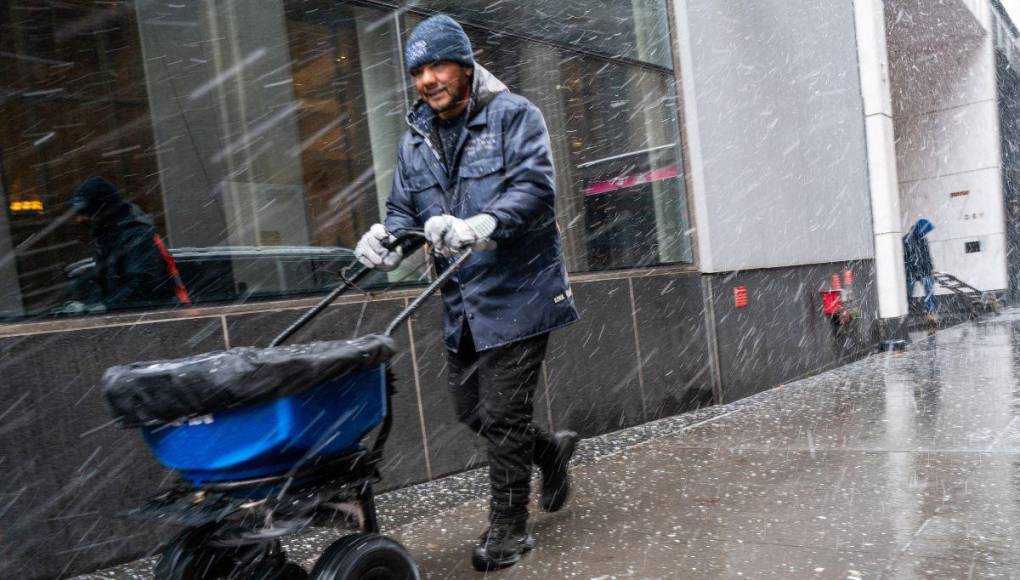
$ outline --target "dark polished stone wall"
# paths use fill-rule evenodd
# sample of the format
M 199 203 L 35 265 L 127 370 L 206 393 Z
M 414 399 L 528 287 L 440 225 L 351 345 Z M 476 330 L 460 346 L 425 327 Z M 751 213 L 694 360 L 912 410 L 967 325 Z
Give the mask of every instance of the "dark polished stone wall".
M 32 579 L 71 575 L 148 553 L 171 536 L 175 530 L 124 520 L 116 514 L 137 505 L 156 489 L 173 482 L 173 475 L 154 462 L 137 433 L 114 428 L 95 384 L 105 368 L 116 363 L 189 355 L 232 346 L 265 344 L 301 313 L 302 302 L 277 302 L 238 308 L 195 310 L 185 319 L 107 317 L 94 328 L 71 330 L 34 325 L 0 327 L 0 397 L 0 462 L 6 474 L 0 489 L 0 578 Z M 536 399 L 535 420 L 546 427 L 575 429 L 588 437 L 713 404 L 714 377 L 719 376 L 724 401 L 731 401 L 860 355 L 869 347 L 866 338 L 841 336 L 821 314 L 816 286 L 845 264 L 703 276 L 695 272 L 646 271 L 584 277 L 572 282 L 582 321 L 554 334 Z M 392 363 L 399 390 L 394 403 L 395 428 L 387 448 L 382 489 L 392 489 L 482 465 L 486 448 L 457 422 L 447 390 L 445 352 L 441 341 L 439 301 L 431 301 L 396 334 L 399 353 Z M 381 331 L 407 301 L 405 292 L 331 306 L 296 338 L 301 341 L 350 337 Z M 746 284 L 751 292 L 751 306 L 740 310 L 732 308 L 732 286 Z M 870 263 L 855 267 L 861 290 L 871 288 Z M 862 311 L 875 311 L 870 292 L 862 292 Z M 711 285 L 714 319 L 706 313 L 704 296 Z M 716 351 L 722 368 L 714 372 L 711 362 Z M 710 344 L 712 322 L 719 344 Z
M 1003 200 L 1005 208 L 1005 229 L 1009 300 L 1014 304 L 1020 302 L 1020 182 L 1017 178 L 1020 174 L 1020 72 L 999 46 L 995 49 L 999 128 L 1001 148 Z
M 190 320 L 0 338 L 0 463 L 3 475 L 0 485 L 0 579 L 43 578 L 80 571 L 131 557 L 164 539 L 167 531 L 115 517 L 116 513 L 138 505 L 154 488 L 172 481 L 171 475 L 154 461 L 137 433 L 115 429 L 95 383 L 105 368 L 111 365 L 162 357 L 180 356 L 224 347 L 221 323 L 218 319 Z
M 874 349 L 878 343 L 877 328 L 877 296 L 875 291 L 873 261 L 863 261 L 737 272 L 705 276 L 704 283 L 711 285 L 723 402 L 731 402 L 807 375 L 823 371 L 863 356 Z M 841 273 L 851 269 L 854 274 L 852 292 L 862 317 L 845 325 L 836 324 L 822 312 L 821 289 L 830 287 L 831 274 Z M 735 308 L 734 288 L 744 286 L 748 294 L 748 307 Z

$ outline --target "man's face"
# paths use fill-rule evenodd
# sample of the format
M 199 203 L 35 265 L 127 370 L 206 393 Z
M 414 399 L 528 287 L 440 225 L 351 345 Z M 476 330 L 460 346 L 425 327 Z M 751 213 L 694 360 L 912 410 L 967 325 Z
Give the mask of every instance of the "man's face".
M 411 71 L 415 86 L 421 98 L 443 119 L 452 118 L 459 114 L 466 108 L 470 93 L 473 68 L 449 61 L 439 61 L 434 63 L 426 64 Z

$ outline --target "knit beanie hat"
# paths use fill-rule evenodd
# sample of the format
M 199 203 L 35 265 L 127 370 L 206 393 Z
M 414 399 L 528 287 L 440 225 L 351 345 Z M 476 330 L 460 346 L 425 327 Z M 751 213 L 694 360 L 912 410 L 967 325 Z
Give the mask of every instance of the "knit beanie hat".
M 422 65 L 444 60 L 471 66 L 475 64 L 471 43 L 461 26 L 447 15 L 437 14 L 423 21 L 412 31 L 405 48 L 405 68 L 408 73 Z

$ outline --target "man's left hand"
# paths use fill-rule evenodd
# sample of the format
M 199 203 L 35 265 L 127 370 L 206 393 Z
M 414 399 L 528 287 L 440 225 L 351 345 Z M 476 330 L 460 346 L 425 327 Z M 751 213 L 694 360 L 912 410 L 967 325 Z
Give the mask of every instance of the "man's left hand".
M 489 239 L 497 224 L 495 218 L 488 214 L 479 214 L 466 219 L 462 219 L 449 215 L 435 216 L 426 221 L 424 229 L 425 237 L 437 253 L 446 257 L 450 257 L 470 247 L 475 250 L 489 250 L 495 248 L 495 243 Z

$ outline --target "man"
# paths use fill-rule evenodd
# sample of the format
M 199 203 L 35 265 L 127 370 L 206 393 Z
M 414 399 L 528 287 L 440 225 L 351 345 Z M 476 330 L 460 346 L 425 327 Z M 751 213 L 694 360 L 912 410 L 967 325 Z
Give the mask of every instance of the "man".
M 84 292 L 85 303 L 72 303 L 64 309 L 68 312 L 100 312 L 132 307 L 174 304 L 190 305 L 190 298 L 180 278 L 174 261 L 157 232 L 150 218 L 138 207 L 124 200 L 112 183 L 100 177 L 92 177 L 81 183 L 72 194 L 72 208 L 81 222 L 90 224 L 94 240 L 93 253 L 94 268 Z
M 907 292 L 907 299 L 909 304 L 916 283 L 921 282 L 925 293 L 924 306 L 926 317 L 929 323 L 936 323 L 936 306 L 934 293 L 933 263 L 926 237 L 934 228 L 933 224 L 927 219 L 920 219 L 903 239 L 906 270 Z
M 472 563 L 478 571 L 511 566 L 534 545 L 526 527 L 532 463 L 542 471 L 542 508 L 552 512 L 562 507 L 569 493 L 568 463 L 576 445 L 576 432 L 549 434 L 532 424 L 533 399 L 550 331 L 576 321 L 577 315 L 567 278 L 555 216 L 554 179 L 549 137 L 542 114 L 530 101 L 512 93 L 488 71 L 474 62 L 472 47 L 462 28 L 448 16 L 436 15 L 422 22 L 412 33 L 405 48 L 405 65 L 421 98 L 407 115 L 410 129 L 401 139 L 385 225 L 375 224 L 357 245 L 356 254 L 365 265 L 386 271 L 396 268 L 402 258 L 400 251 L 387 251 L 382 243 L 405 230 L 422 227 L 442 270 L 450 257 L 469 247 L 475 251 L 443 290 L 445 343 L 448 351 L 449 385 L 460 420 L 487 440 L 491 493 L 489 526 L 473 551 Z

